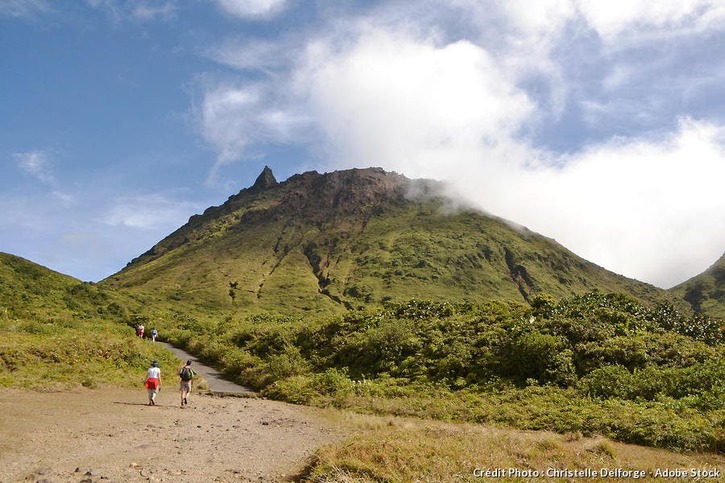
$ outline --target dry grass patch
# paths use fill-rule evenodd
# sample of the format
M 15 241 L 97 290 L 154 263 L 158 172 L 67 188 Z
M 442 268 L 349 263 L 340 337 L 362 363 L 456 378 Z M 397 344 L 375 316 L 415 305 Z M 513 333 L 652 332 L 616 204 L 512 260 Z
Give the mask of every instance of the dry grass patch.
M 525 481 L 537 470 L 541 481 L 577 481 L 563 473 L 546 475 L 550 469 L 576 471 L 643 471 L 649 479 L 659 470 L 689 469 L 694 468 L 725 471 L 725 456 L 712 454 L 684 454 L 615 442 L 602 437 L 589 438 L 574 434 L 512 430 L 484 426 L 398 418 L 386 418 L 347 414 L 345 423 L 356 429 L 354 436 L 338 444 L 325 447 L 318 451 L 305 481 L 326 482 L 421 481 L 425 482 L 470 481 Z M 620 479 L 616 474 L 607 476 L 607 481 L 632 481 L 634 474 L 623 473 Z M 483 475 L 486 470 L 499 472 L 487 478 Z M 509 469 L 519 470 L 511 475 Z

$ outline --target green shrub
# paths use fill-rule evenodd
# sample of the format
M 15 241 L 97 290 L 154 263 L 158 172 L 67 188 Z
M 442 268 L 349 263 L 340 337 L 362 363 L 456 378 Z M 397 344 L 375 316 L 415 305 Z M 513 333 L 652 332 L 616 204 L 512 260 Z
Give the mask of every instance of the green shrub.
M 299 349 L 294 346 L 288 345 L 283 352 L 277 355 L 273 355 L 269 357 L 267 363 L 272 381 L 276 381 L 294 376 L 297 376 L 310 373 L 310 365 L 302 356 Z
M 283 380 L 279 380 L 270 385 L 263 390 L 262 394 L 266 397 L 294 404 L 303 404 L 301 405 L 311 404 L 315 398 L 319 397 L 319 392 L 316 391 L 314 383 L 310 376 L 294 376 Z
M 572 356 L 573 352 L 568 348 L 568 342 L 566 338 L 543 333 L 536 331 L 522 334 L 511 341 L 508 347 L 507 354 L 502 354 L 502 364 L 506 375 L 520 382 L 531 379 L 544 383 L 553 383 L 564 386 L 570 385 L 576 378 Z
M 314 376 L 313 381 L 314 388 L 322 395 L 338 397 L 344 397 L 350 395 L 354 389 L 354 382 L 349 378 L 346 370 L 339 370 L 335 368 L 330 368 L 324 372 Z

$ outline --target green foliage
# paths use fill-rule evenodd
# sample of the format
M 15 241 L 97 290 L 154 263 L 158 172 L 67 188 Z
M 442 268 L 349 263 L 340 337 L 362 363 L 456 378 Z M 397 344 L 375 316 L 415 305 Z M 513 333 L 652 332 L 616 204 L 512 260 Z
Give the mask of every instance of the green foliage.
M 263 392 L 264 396 L 274 399 L 295 404 L 305 405 L 312 404 L 319 395 L 319 391 L 315 386 L 313 379 L 308 376 L 293 376 L 283 380 L 277 381 L 267 387 Z
M 666 367 L 650 366 L 632 371 L 621 365 L 610 365 L 594 370 L 581 380 L 581 387 L 587 395 L 603 398 L 615 398 L 631 400 L 654 400 L 661 398 L 684 399 L 689 406 L 701 409 L 715 409 L 712 403 L 722 397 L 725 378 L 725 366 L 721 363 L 722 357 L 687 367 Z
M 533 379 L 541 383 L 555 383 L 563 386 L 570 385 L 576 378 L 572 357 L 574 352 L 569 348 L 568 340 L 564 337 L 546 334 L 536 331 L 526 332 L 511 340 L 507 347 L 508 356 L 504 360 L 503 364 L 506 375 L 520 381 L 529 379 Z
M 61 387 L 79 384 L 90 387 L 108 384 L 138 385 L 151 361 L 155 359 L 160 361 L 162 367 L 174 367 L 176 363 L 169 353 L 136 339 L 130 334 L 122 334 L 109 327 L 107 323 L 99 320 L 84 322 L 74 329 L 57 328 L 51 333 L 31 333 L 4 329 L 0 331 L 0 385 L 30 387 Z
M 301 355 L 300 350 L 296 347 L 288 344 L 280 354 L 269 356 L 267 363 L 271 379 L 275 381 L 295 376 L 306 374 L 310 373 L 310 365 L 305 358 Z
M 685 334 L 669 321 L 690 319 L 669 309 L 651 309 L 626 296 L 594 292 L 556 302 L 546 297 L 536 298 L 531 305 L 498 302 L 453 304 L 415 300 L 405 303 L 389 303 L 384 309 L 359 311 L 322 319 L 298 319 L 251 316 L 239 319 L 228 318 L 197 333 L 186 347 L 209 360 L 230 368 L 238 381 L 262 390 L 266 396 L 297 403 L 357 408 L 368 411 L 503 424 L 524 428 L 604 434 L 625 441 L 681 449 L 712 449 L 722 446 L 723 428 L 725 348 L 720 340 Z M 658 423 L 665 429 L 653 430 Z

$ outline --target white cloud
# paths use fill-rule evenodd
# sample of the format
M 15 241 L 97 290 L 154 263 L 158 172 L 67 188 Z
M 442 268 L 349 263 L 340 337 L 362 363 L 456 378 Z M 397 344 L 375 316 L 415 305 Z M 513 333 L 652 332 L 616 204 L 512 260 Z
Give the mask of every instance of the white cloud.
M 654 2 L 643 0 L 610 0 L 606 2 L 595 0 L 576 0 L 578 10 L 588 23 L 605 41 L 612 42 L 621 37 L 636 37 L 658 29 L 659 35 L 672 36 L 700 32 L 715 27 L 722 27 L 725 17 L 725 5 L 719 0 L 680 0 L 672 2 Z
M 116 198 L 108 214 L 100 220 L 105 224 L 120 227 L 158 231 L 164 229 L 173 229 L 185 223 L 190 213 L 199 207 L 191 203 L 168 199 L 161 195 L 155 194 L 148 194 L 129 197 L 122 197 Z
M 406 36 L 378 30 L 373 30 L 360 37 L 357 43 L 338 52 L 333 45 L 320 43 L 309 48 L 307 68 L 299 72 L 296 81 L 297 90 L 307 90 L 311 108 L 329 144 L 331 157 L 339 163 L 350 165 L 380 164 L 394 169 L 403 166 L 415 174 L 438 162 L 450 166 L 462 162 L 483 146 L 498 152 L 515 134 L 533 112 L 534 106 L 525 93 L 517 88 L 485 50 L 465 40 L 437 47 L 432 41 L 417 41 Z
M 611 270 L 665 287 L 671 286 L 703 271 L 721 255 L 725 244 L 725 199 L 721 194 L 721 180 L 725 178 L 725 127 L 685 119 L 681 121 L 678 131 L 658 140 L 630 139 L 615 139 L 608 143 L 591 147 L 566 159 L 559 158 L 558 169 L 547 164 L 531 165 L 504 165 L 481 162 L 449 178 L 457 190 L 491 212 L 523 224 L 536 231 L 551 236 L 578 254 Z
M 272 17 L 282 11 L 286 6 L 286 0 L 217 0 L 218 5 L 227 13 L 233 16 L 244 19 L 266 19 Z
M 271 86 L 266 86 L 258 83 L 248 84 L 232 84 L 221 82 L 206 85 L 201 104 L 196 110 L 196 120 L 198 127 L 204 138 L 218 153 L 216 161 L 207 182 L 212 184 L 216 179 L 220 168 L 225 165 L 245 158 L 254 157 L 253 148 L 266 143 L 284 143 L 294 138 L 298 139 L 308 122 L 306 116 L 299 114 L 294 105 L 284 102 Z
M 509 28 L 506 32 L 514 41 L 535 47 L 530 40 L 537 40 L 546 44 L 555 39 L 573 22 L 582 22 L 608 44 L 641 39 L 666 38 L 699 33 L 708 30 L 722 28 L 725 17 L 725 5 L 719 0 L 681 0 L 669 2 L 655 2 L 648 0 L 611 0 L 604 2 L 597 0 L 541 0 L 534 2 L 526 0 L 510 0 L 506 2 L 494 2 L 472 3 L 467 0 L 458 0 L 457 5 L 472 12 L 481 25 L 489 25 L 499 8 Z
M 49 155 L 44 151 L 37 150 L 35 151 L 20 153 L 15 153 L 13 156 L 17 162 L 20 169 L 27 174 L 37 179 L 42 182 L 51 184 L 55 181 L 52 171 L 52 161 Z

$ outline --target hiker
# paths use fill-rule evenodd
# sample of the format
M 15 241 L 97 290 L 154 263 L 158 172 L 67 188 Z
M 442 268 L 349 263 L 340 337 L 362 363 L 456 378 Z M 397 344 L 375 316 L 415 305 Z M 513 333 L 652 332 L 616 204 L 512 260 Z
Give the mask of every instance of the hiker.
M 144 380 L 144 385 L 147 389 L 149 402 L 148 405 L 152 406 L 156 405 L 156 398 L 157 394 L 161 389 L 161 372 L 158 361 L 154 360 L 147 372 L 146 378 Z
M 187 398 L 191 391 L 192 385 L 192 379 L 195 377 L 196 373 L 191 367 L 192 361 L 188 359 L 186 363 L 178 372 L 180 379 L 180 388 L 181 406 L 182 408 L 189 403 L 188 402 Z
M 158 335 L 158 334 L 157 330 L 154 328 L 153 330 L 152 328 L 151 334 L 152 342 L 156 343 L 156 339 Z
M 137 330 L 138 332 L 138 336 L 143 339 L 144 337 L 144 333 L 145 329 L 143 325 L 139 325 Z

